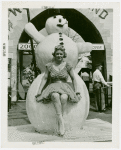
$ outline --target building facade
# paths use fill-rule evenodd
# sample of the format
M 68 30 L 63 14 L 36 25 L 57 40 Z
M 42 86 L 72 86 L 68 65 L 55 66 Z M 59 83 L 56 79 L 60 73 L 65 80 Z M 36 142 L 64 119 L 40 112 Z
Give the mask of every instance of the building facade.
M 94 70 L 94 65 L 97 63 L 101 63 L 104 67 L 103 74 L 106 80 L 109 81 L 113 71 L 112 68 L 113 46 L 113 9 L 93 9 L 88 8 L 86 9 L 60 9 L 59 12 L 65 15 L 68 19 L 69 24 L 69 28 L 73 34 L 73 35 L 77 34 L 76 36 L 68 35 L 71 37 L 77 42 L 80 41 L 90 42 L 94 44 L 94 45 L 93 49 L 91 53 L 92 59 L 92 70 Z M 28 23 L 28 17 L 27 10 L 25 9 L 8 9 L 8 29 L 9 33 L 8 38 L 8 51 L 9 55 L 8 56 L 10 60 L 10 69 L 9 77 L 8 77 L 10 82 L 9 85 L 11 88 L 12 96 L 11 94 L 12 100 L 12 101 L 16 102 L 18 98 L 19 100 L 19 96 L 25 98 L 26 93 L 33 80 L 35 77 L 34 66 L 32 61 L 33 59 L 31 51 L 29 50 L 29 46 L 26 45 L 30 43 L 29 36 L 27 36 L 24 30 L 25 25 Z M 48 8 L 42 7 L 44 8 L 36 9 L 31 9 L 29 10 L 30 14 L 30 20 L 35 23 L 35 27 L 38 28 L 39 32 L 45 35 L 46 36 L 48 35 L 44 27 L 46 18 L 48 18 L 49 15 Z M 78 72 L 83 65 L 84 67 L 84 63 L 82 66 L 82 62 L 81 62 L 79 63 L 78 63 L 76 68 Z M 19 46 L 20 43 L 24 43 L 23 46 L 22 44 L 23 48 L 22 50 Z M 38 75 L 40 73 L 37 67 L 37 71 Z M 36 24 L 37 20 L 38 19 L 39 19 L 38 24 Z M 43 16 L 45 16 L 44 20 L 42 20 Z M 36 43 L 34 43 L 35 48 L 36 47 Z

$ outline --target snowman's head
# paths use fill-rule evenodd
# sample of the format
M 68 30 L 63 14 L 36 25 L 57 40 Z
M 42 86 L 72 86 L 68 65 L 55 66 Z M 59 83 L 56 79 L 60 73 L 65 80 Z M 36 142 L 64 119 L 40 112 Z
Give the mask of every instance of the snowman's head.
M 47 19 L 45 26 L 46 30 L 48 34 L 57 33 L 59 32 L 64 33 L 66 34 L 68 27 L 68 21 L 66 20 L 67 19 L 60 15 L 56 15 L 54 16 L 53 16 Z

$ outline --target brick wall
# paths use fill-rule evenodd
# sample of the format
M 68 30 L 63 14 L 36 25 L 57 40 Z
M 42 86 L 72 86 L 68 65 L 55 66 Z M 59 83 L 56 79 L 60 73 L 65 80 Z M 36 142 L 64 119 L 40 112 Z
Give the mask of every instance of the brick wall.
M 112 75 L 112 70 L 113 72 L 112 68 L 113 64 L 112 65 L 113 53 L 113 9 L 78 9 L 78 11 L 79 11 L 83 14 L 93 23 L 100 33 L 104 42 L 106 50 L 106 55 L 107 71 L 107 80 L 109 80 L 109 75 Z

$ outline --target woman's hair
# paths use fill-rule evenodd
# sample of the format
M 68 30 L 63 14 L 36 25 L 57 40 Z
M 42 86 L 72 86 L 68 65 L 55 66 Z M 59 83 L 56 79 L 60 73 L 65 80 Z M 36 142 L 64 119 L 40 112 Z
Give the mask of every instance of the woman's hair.
M 67 52 L 66 54 L 65 49 L 63 45 L 59 45 L 55 47 L 54 53 L 51 54 L 55 57 L 55 53 L 59 50 L 61 50 L 63 52 L 64 56 L 62 57 L 66 58 L 67 56 Z

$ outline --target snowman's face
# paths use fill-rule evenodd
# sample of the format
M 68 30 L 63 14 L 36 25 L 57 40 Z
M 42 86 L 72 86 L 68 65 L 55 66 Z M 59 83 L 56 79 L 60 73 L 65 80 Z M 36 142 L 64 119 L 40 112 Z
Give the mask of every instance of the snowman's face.
M 68 27 L 68 22 L 63 16 L 59 15 L 55 16 L 54 16 L 47 19 L 45 27 L 48 34 L 56 33 L 61 32 L 66 34 Z

